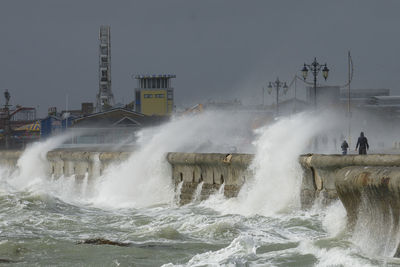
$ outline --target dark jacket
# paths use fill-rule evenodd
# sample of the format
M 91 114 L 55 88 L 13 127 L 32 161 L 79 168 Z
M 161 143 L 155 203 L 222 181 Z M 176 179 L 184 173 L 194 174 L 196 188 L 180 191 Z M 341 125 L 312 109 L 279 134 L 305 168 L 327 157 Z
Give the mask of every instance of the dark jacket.
M 348 148 L 349 147 L 347 142 L 344 140 L 341 146 L 342 151 L 346 151 Z
M 361 149 L 369 149 L 369 146 L 367 138 L 365 137 L 363 132 L 361 132 L 360 137 L 359 137 L 357 142 L 356 149 L 359 147 Z

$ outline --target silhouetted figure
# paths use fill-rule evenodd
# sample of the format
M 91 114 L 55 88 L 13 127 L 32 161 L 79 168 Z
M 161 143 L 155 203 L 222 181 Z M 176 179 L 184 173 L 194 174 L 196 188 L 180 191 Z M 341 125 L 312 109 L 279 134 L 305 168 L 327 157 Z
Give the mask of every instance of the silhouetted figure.
M 359 149 L 359 153 L 360 155 L 364 154 L 363 155 L 367 154 L 367 149 L 369 149 L 369 146 L 367 138 L 365 137 L 363 132 L 361 132 L 357 142 L 356 149 L 356 151 L 358 147 Z
M 345 139 L 341 145 L 342 153 L 342 155 L 347 155 L 347 151 L 349 147 L 348 143 L 346 141 Z

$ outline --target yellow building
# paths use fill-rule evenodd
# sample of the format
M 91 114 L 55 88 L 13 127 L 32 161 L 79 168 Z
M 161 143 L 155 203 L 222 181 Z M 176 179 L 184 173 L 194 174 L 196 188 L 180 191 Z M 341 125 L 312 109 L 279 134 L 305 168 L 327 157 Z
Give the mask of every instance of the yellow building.
M 174 75 L 138 75 L 135 77 L 137 80 L 137 87 L 135 90 L 135 111 L 149 116 L 154 115 L 164 116 L 165 115 L 169 115 L 173 112 L 174 106 L 173 99 L 174 101 L 173 89 L 171 85 L 171 79 L 177 77 Z

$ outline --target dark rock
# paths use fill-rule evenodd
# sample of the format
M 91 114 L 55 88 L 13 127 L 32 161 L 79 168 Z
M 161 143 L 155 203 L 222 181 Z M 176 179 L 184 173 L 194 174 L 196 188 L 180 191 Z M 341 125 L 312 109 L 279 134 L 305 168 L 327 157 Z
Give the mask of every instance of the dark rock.
M 15 263 L 15 261 L 7 259 L 4 259 L 0 258 L 0 263 Z
M 110 245 L 126 247 L 130 246 L 130 244 L 129 243 L 125 243 L 121 242 L 113 241 L 101 238 L 96 238 L 92 239 L 88 239 L 81 241 L 78 242 L 78 244 L 83 244 L 100 245 Z

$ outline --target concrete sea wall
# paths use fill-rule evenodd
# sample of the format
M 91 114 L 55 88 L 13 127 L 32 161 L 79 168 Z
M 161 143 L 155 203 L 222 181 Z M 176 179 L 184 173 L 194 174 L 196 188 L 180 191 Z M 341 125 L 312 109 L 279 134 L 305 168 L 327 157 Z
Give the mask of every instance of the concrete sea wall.
M 299 156 L 299 161 L 303 169 L 302 197 L 302 202 L 305 207 L 310 206 L 317 197 L 321 197 L 325 202 L 329 202 L 334 199 L 340 198 L 345 199 L 347 194 L 343 185 L 348 183 L 348 186 L 358 190 L 360 188 L 358 184 L 353 182 L 361 175 L 366 175 L 368 172 L 368 177 L 381 178 L 383 172 L 391 170 L 395 167 L 400 167 L 400 155 L 375 154 L 373 155 L 327 155 L 309 154 Z
M 301 190 L 301 203 L 304 208 L 310 207 L 318 197 L 326 203 L 339 198 L 347 211 L 348 224 L 352 228 L 361 220 L 377 226 L 389 229 L 399 234 L 400 222 L 400 155 L 325 155 L 309 154 L 299 156 L 299 162 L 303 169 L 303 174 Z M 198 199 L 203 200 L 220 189 L 224 184 L 224 196 L 229 197 L 235 197 L 244 183 L 253 177 L 249 168 L 254 156 L 249 154 L 222 154 L 212 153 L 208 154 L 188 153 L 168 153 L 166 157 L 172 168 L 171 178 L 176 190 L 180 189 L 180 204 L 190 203 L 198 192 Z M 58 150 L 47 152 L 47 167 L 48 175 L 57 178 L 74 175 L 78 181 L 83 179 L 87 175 L 89 180 L 102 174 L 111 163 L 125 161 L 129 156 L 130 152 L 94 152 Z M 22 154 L 22 151 L 0 151 L 0 165 L 15 167 Z
M 89 178 L 100 176 L 107 167 L 113 162 L 120 162 L 126 160 L 130 154 L 129 152 L 89 152 L 81 151 L 59 150 L 47 152 L 47 175 L 57 178 L 64 176 L 68 176 L 75 175 L 76 179 L 79 180 L 83 179 L 87 174 Z M 16 168 L 18 160 L 22 154 L 22 151 L 14 151 L 10 150 L 8 151 L 0 151 L 0 165 L 10 168 Z
M 73 151 L 57 150 L 55 151 L 51 151 L 47 153 L 47 157 L 49 164 L 49 175 L 53 175 L 55 177 L 68 176 L 75 175 L 76 179 L 82 179 L 87 174 L 91 178 L 100 176 L 107 167 L 113 162 L 120 162 L 126 160 L 130 154 L 129 152 L 91 152 Z
M 348 226 L 350 230 L 354 230 L 358 228 L 364 228 L 375 240 L 388 239 L 396 239 L 400 234 L 400 155 L 390 155 L 379 154 L 375 155 L 349 155 L 345 156 L 333 155 L 304 155 L 299 158 L 304 171 L 303 179 L 302 202 L 305 206 L 309 206 L 319 196 L 329 201 L 338 197 L 345 207 L 347 214 Z M 396 258 L 400 256 L 400 248 L 397 240 L 396 243 L 397 251 L 395 254 Z
M 227 197 L 236 197 L 243 183 L 253 175 L 248 168 L 254 156 L 249 154 L 223 154 L 211 153 L 207 154 L 191 153 L 168 153 L 167 158 L 172 167 L 172 178 L 176 188 L 181 183 L 180 204 L 186 204 L 192 201 L 197 188 L 201 184 L 202 186 L 199 199 L 203 200 L 207 198 L 212 194 L 219 190 L 221 185 L 224 184 L 224 195 Z
M 219 190 L 222 184 L 224 185 L 224 195 L 227 197 L 235 197 L 246 180 L 251 179 L 252 173 L 247 169 L 254 156 L 249 154 L 222 154 L 212 153 L 208 154 L 190 153 L 167 153 L 167 159 L 172 168 L 172 181 L 176 190 L 181 182 L 180 204 L 186 204 L 191 202 L 200 183 L 202 185 L 199 199 L 203 200 Z M 129 152 L 97 152 L 61 150 L 51 151 L 47 153 L 47 175 L 55 178 L 68 177 L 75 175 L 75 179 L 79 182 L 87 175 L 90 182 L 95 177 L 99 177 L 112 162 L 120 162 L 126 160 L 130 154 Z M 22 154 L 22 151 L 0 151 L 0 165 L 6 166 L 10 168 L 15 168 L 18 160 Z
M 339 198 L 346 210 L 349 229 L 357 232 L 358 227 L 364 229 L 363 235 L 366 233 L 374 236 L 378 243 L 391 239 L 396 257 L 400 257 L 400 155 L 328 155 L 308 154 L 299 156 L 299 162 L 303 170 L 301 190 L 301 203 L 304 208 L 310 207 L 318 198 L 326 204 Z M 171 178 L 176 190 L 180 190 L 179 200 L 181 205 L 192 202 L 195 195 L 200 200 L 204 200 L 217 191 L 224 185 L 224 196 L 229 197 L 235 197 L 244 183 L 254 176 L 249 169 L 254 156 L 249 154 L 223 154 L 211 153 L 207 154 L 191 153 L 168 153 L 166 157 L 171 166 Z M 74 175 L 78 183 L 87 175 L 89 180 L 101 175 L 112 162 L 120 162 L 129 158 L 130 152 L 99 152 L 56 150 L 47 153 L 47 169 L 48 175 L 57 178 Z M 0 165 L 15 168 L 23 151 L 0 151 Z
M 22 154 L 22 151 L 18 150 L 9 150 L 5 151 L 0 151 L 0 166 L 6 166 L 11 168 L 15 168 L 18 160 Z

